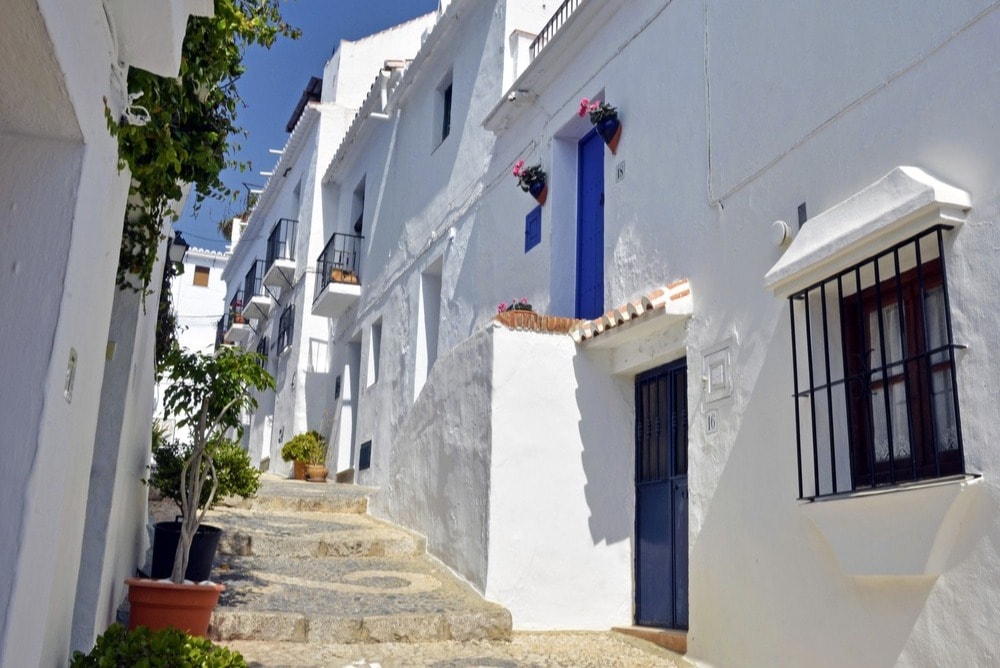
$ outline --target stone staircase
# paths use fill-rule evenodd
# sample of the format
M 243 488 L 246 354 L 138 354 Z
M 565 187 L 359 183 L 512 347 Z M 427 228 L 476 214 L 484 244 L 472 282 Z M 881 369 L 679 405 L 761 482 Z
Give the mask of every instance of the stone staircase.
M 423 538 L 367 516 L 367 497 L 376 490 L 334 483 L 320 484 L 292 481 L 265 475 L 258 498 L 213 509 L 206 521 L 225 529 L 213 577 L 226 586 L 212 619 L 210 637 L 222 642 L 247 640 L 286 643 L 364 643 L 505 640 L 511 637 L 511 616 L 503 607 L 486 602 L 474 590 L 427 556 Z

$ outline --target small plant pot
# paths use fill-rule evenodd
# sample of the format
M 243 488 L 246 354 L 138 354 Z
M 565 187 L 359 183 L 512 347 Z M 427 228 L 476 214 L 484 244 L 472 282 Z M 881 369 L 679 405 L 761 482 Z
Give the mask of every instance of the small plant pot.
M 622 133 L 622 126 L 618 118 L 609 118 L 597 123 L 597 131 L 613 154 L 616 154 L 616 150 Z
M 174 627 L 193 635 L 206 636 L 211 615 L 225 586 L 217 584 L 179 584 L 148 579 L 130 578 L 125 581 L 129 589 L 128 596 L 130 605 L 129 631 L 143 625 L 154 631 L 168 627 Z
M 325 465 L 306 465 L 306 474 L 305 479 L 310 482 L 326 482 L 329 471 Z
M 306 480 L 306 466 L 305 462 L 301 461 L 294 461 L 293 466 L 293 479 L 298 480 Z

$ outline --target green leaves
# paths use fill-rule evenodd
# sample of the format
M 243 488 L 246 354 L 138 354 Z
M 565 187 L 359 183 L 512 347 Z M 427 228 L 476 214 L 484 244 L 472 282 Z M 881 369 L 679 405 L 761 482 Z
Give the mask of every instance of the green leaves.
M 164 78 L 132 67 L 128 75 L 129 94 L 142 93 L 136 104 L 149 110 L 150 121 L 142 126 L 119 124 L 108 113 L 109 129 L 118 140 L 120 162 L 128 166 L 134 179 L 130 194 L 143 204 L 127 211 L 117 277 L 119 287 L 147 292 L 161 238 L 160 225 L 171 213 L 171 204 L 181 199 L 181 183 L 193 183 L 196 204 L 207 198 L 229 199 L 233 194 L 219 179 L 223 169 L 246 167 L 231 158 L 230 138 L 244 134 L 235 119 L 241 101 L 235 86 L 244 69 L 242 62 L 246 47 L 255 44 L 269 48 L 279 36 L 295 39 L 301 32 L 282 22 L 277 0 L 216 0 L 214 17 L 189 17 L 178 78 Z M 138 278 L 138 285 L 134 284 L 130 274 Z
M 154 632 L 143 626 L 130 631 L 118 624 L 113 624 L 98 638 L 92 651 L 86 655 L 79 651 L 74 652 L 71 661 L 71 668 L 155 667 L 247 668 L 247 663 L 239 652 L 215 645 L 205 638 L 192 636 L 171 627 Z

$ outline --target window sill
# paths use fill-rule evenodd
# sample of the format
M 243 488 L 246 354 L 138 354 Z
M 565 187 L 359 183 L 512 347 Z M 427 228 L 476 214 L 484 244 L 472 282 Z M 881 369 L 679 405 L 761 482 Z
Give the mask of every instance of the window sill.
M 983 493 L 982 477 L 965 475 L 955 477 L 807 500 L 801 507 L 832 550 L 843 573 L 854 576 L 870 576 L 937 577 L 963 556 L 954 550 L 957 545 L 970 543 L 961 540 L 964 534 L 975 530 L 969 520 L 977 498 Z

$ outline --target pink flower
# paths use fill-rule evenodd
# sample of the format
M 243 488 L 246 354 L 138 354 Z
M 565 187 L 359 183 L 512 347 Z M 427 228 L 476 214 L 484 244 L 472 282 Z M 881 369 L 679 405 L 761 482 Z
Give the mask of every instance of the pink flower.
M 599 100 L 595 100 L 589 105 L 588 109 L 588 113 L 589 112 L 597 111 L 600 107 L 601 103 Z
M 525 298 L 527 297 L 522 297 L 520 301 L 521 304 L 527 304 L 528 302 L 529 301 Z
M 497 311 L 498 313 L 502 313 L 506 311 L 507 310 L 507 306 L 506 302 L 502 302 L 497 306 Z
M 520 159 L 515 164 L 512 172 L 513 176 L 517 177 L 521 177 L 524 164 L 524 160 Z
M 590 101 L 586 98 L 582 98 L 580 102 L 580 108 L 578 114 L 581 117 L 585 116 L 589 109 Z

